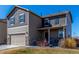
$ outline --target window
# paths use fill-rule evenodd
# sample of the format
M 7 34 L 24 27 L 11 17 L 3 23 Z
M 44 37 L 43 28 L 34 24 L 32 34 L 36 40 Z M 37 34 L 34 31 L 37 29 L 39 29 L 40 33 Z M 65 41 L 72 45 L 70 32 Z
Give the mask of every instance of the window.
M 45 18 L 44 21 L 44 26 L 47 27 L 50 25 L 50 22 L 48 18 Z
M 64 31 L 63 30 L 59 30 L 58 33 L 58 37 L 62 39 L 64 36 Z
M 50 20 L 50 25 L 53 26 L 54 24 L 54 19 Z
M 15 17 L 13 15 L 10 19 L 10 24 L 12 27 L 15 23 Z
M 56 18 L 55 21 L 55 25 L 59 24 L 59 18 Z
M 25 14 L 23 13 L 19 15 L 19 21 L 20 23 L 24 23 L 25 21 Z

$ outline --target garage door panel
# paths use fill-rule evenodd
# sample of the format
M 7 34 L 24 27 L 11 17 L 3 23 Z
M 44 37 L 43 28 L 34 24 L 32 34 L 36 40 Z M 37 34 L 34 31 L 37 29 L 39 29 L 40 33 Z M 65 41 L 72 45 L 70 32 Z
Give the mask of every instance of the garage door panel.
M 26 42 L 25 36 L 26 35 L 11 35 L 11 45 L 25 45 L 25 40 Z

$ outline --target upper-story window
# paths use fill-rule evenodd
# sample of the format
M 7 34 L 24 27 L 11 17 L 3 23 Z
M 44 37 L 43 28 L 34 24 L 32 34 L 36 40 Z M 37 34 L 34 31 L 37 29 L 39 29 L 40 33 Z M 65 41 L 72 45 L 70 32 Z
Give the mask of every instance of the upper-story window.
M 24 23 L 25 21 L 25 14 L 23 13 L 19 15 L 19 20 L 20 24 Z
M 49 18 L 45 18 L 44 21 L 44 26 L 47 27 L 50 25 L 50 21 Z
M 12 27 L 15 23 L 15 18 L 16 17 L 12 16 L 9 21 L 11 22 L 9 22 Z
M 59 18 L 56 18 L 55 21 L 55 25 L 59 24 Z
M 50 21 L 50 25 L 53 26 L 54 24 L 54 19 L 51 19 Z

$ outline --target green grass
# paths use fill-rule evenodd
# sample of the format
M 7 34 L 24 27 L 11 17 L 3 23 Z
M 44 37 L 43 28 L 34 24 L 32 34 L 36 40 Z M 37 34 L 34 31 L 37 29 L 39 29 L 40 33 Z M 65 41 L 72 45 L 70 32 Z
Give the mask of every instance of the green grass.
M 12 49 L 11 49 L 0 51 L 1 55 L 2 53 L 7 54 L 79 54 L 79 50 L 77 49 L 70 49 L 58 48 L 14 48 Z
M 30 54 L 72 54 L 73 53 L 74 54 L 79 53 L 79 50 L 66 49 L 61 49 L 57 48 L 59 49 L 55 48 L 51 49 L 47 48 L 41 48 L 43 49 L 39 48 L 41 49 L 36 48 L 38 49 L 28 48 L 27 49 L 19 50 L 15 52 L 19 54 L 21 53 L 25 54 L 23 53 L 27 54 L 25 53 Z

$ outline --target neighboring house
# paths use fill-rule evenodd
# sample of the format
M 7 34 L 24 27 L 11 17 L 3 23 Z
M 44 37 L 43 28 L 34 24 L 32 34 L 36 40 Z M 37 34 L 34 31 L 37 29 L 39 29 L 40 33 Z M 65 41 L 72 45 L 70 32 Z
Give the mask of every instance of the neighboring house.
M 6 19 L 0 19 L 0 45 L 8 43 L 7 42 L 7 23 Z
M 43 17 L 39 16 L 32 12 L 27 9 L 22 8 L 17 6 L 16 5 L 8 15 L 7 18 L 7 28 L 8 26 L 7 31 L 7 44 L 16 45 L 27 45 L 25 46 L 29 45 L 33 45 L 33 42 L 39 39 L 46 39 L 48 42 L 49 43 L 54 41 L 54 39 L 57 40 L 62 39 L 67 37 L 71 37 L 71 24 L 72 22 L 71 17 L 71 13 L 68 11 L 60 13 L 54 14 L 49 16 L 45 16 Z M 59 42 L 53 42 L 57 44 Z

